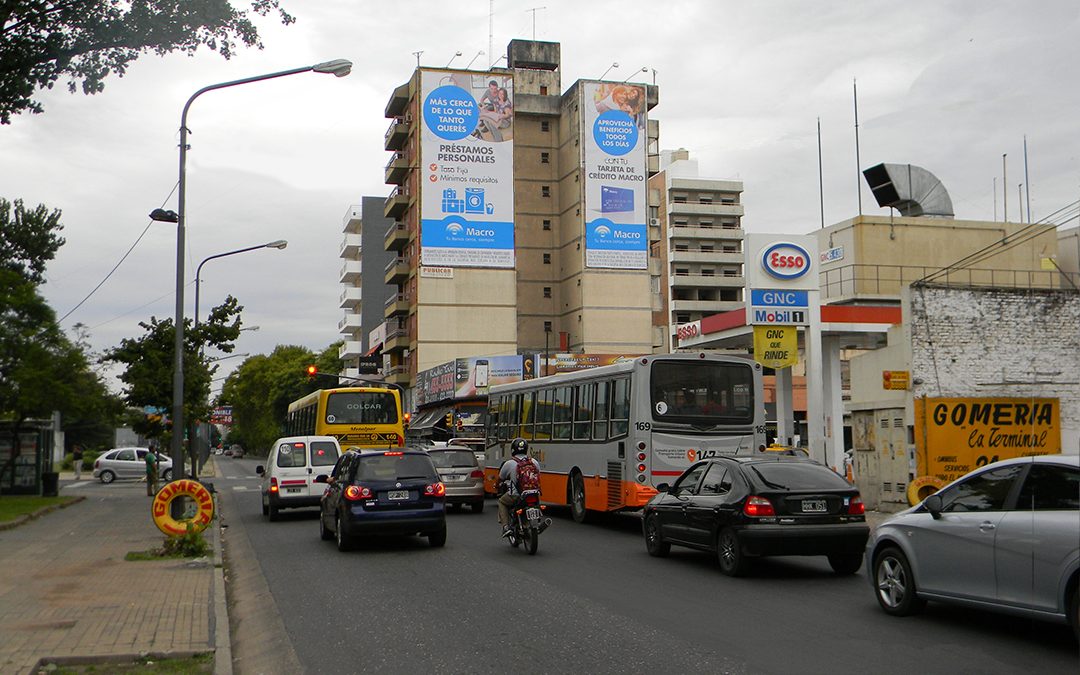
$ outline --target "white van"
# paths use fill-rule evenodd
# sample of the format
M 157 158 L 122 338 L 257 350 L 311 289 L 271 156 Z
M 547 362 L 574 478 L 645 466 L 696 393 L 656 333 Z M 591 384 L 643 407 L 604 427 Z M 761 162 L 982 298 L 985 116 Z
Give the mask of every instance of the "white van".
M 270 448 L 266 467 L 258 465 L 255 472 L 262 477 L 261 493 L 262 513 L 272 521 L 277 520 L 279 509 L 319 506 L 325 486 L 314 481 L 315 477 L 321 474 L 330 474 L 341 452 L 337 439 L 330 436 L 294 436 L 277 439 Z

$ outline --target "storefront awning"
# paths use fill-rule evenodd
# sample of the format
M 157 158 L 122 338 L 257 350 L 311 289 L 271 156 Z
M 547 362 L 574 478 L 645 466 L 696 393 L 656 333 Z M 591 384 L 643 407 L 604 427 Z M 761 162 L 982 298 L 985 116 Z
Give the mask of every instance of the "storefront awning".
M 418 413 L 416 417 L 409 424 L 408 431 L 420 431 L 432 428 L 449 413 L 453 411 L 453 406 L 442 406 Z

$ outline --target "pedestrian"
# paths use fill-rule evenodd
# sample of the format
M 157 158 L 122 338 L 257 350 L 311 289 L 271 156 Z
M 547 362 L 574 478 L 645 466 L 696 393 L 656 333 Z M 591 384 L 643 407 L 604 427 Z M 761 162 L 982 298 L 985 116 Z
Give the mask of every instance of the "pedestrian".
M 83 462 L 83 447 L 79 444 L 75 444 L 73 447 L 73 451 L 72 455 L 73 459 L 74 476 L 75 480 L 81 480 L 81 473 Z
M 156 495 L 158 478 L 158 459 L 154 448 L 150 448 L 145 456 L 146 468 L 147 495 L 152 497 Z

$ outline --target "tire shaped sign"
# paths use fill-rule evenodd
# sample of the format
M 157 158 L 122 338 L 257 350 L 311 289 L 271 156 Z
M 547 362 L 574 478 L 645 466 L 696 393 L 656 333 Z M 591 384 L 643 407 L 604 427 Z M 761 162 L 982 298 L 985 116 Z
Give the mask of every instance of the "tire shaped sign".
M 208 489 L 199 482 L 187 479 L 182 479 L 168 483 L 157 492 L 152 503 L 152 517 L 156 526 L 167 536 L 178 537 L 187 533 L 189 525 L 196 532 L 201 532 L 207 528 L 214 517 L 214 499 Z M 196 510 L 190 518 L 174 519 L 171 514 L 172 501 L 182 497 L 188 497 L 196 504 Z

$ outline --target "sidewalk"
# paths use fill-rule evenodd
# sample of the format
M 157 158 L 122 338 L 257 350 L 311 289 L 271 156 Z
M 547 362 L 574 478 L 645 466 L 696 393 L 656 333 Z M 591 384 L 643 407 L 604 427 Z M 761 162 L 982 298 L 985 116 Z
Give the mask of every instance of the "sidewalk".
M 61 663 L 104 663 L 146 655 L 183 656 L 216 651 L 215 674 L 230 675 L 232 671 L 219 532 L 216 521 L 205 533 L 214 548 L 213 559 L 173 559 L 157 561 L 124 561 L 125 554 L 159 547 L 164 537 L 151 520 L 149 499 L 142 482 L 118 481 L 108 486 L 71 487 L 73 472 L 60 475 L 60 495 L 85 497 L 80 501 L 0 533 L 0 669 L 0 673 L 35 673 L 37 664 L 45 660 Z M 82 473 L 82 481 L 93 482 L 88 470 Z M 213 476 L 213 462 L 209 462 L 206 474 Z

